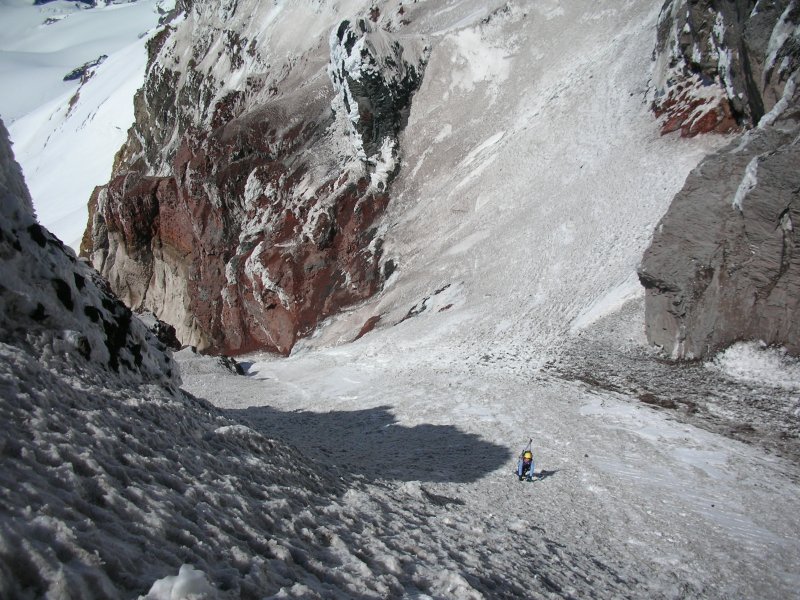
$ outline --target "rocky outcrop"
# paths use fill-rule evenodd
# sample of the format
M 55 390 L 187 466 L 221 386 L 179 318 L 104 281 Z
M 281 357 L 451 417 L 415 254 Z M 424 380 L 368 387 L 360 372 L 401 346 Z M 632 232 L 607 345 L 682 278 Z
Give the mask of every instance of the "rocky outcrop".
M 342 20 L 333 2 L 278 7 L 261 3 L 228 1 L 222 4 L 193 3 L 184 21 L 151 40 L 147 81 L 135 99 L 136 121 L 117 159 L 112 180 L 95 193 L 90 204 L 90 224 L 81 249 L 131 307 L 148 310 L 175 326 L 181 342 L 208 352 L 236 354 L 262 348 L 287 354 L 297 340 L 338 309 L 374 294 L 381 287 L 381 241 L 376 236 L 376 223 L 389 201 L 388 188 L 397 167 L 398 139 L 425 64 L 426 50 L 423 40 L 394 34 L 367 19 Z M 284 34 L 299 23 L 311 24 L 301 37 Z
M 136 315 L 142 323 L 155 335 L 157 339 L 167 347 L 173 350 L 180 350 L 182 347 L 178 338 L 174 327 L 159 319 L 150 311 L 142 311 Z
M 333 107 L 336 112 L 347 116 L 348 132 L 359 158 L 374 167 L 372 174 L 373 183 L 381 190 L 396 169 L 397 147 L 397 136 L 407 121 L 413 92 L 419 87 L 423 63 L 408 63 L 404 56 L 418 56 L 425 51 L 416 46 L 420 43 L 414 39 L 410 50 L 408 43 L 374 26 L 368 19 L 358 19 L 355 23 L 345 20 L 330 35 L 331 59 L 329 73 L 336 92 Z
M 177 370 L 167 349 L 108 289 L 106 282 L 96 272 L 81 261 L 53 235 L 37 223 L 19 167 L 13 159 L 5 126 L 0 123 L 0 343 L 24 348 L 49 360 L 55 355 L 64 361 L 78 363 L 85 369 L 113 370 L 122 381 L 157 383 L 177 388 L 180 383 Z
M 103 54 L 96 59 L 89 61 L 78 67 L 72 70 L 63 77 L 63 81 L 72 81 L 79 80 L 84 83 L 90 78 L 94 68 L 103 63 L 108 57 L 107 55 Z
M 786 131 L 771 127 L 750 132 L 746 137 L 707 159 L 693 172 L 658 226 L 640 267 L 639 277 L 646 290 L 646 325 L 648 339 L 675 358 L 700 358 L 740 340 L 757 339 L 769 344 L 782 345 L 794 354 L 800 354 L 800 169 L 800 126 Z
M 800 47 L 797 28 L 800 23 L 800 2 L 794 0 L 667 0 L 663 6 L 658 25 L 658 38 L 654 55 L 656 62 L 654 77 L 655 98 L 653 108 L 657 116 L 662 117 L 662 133 L 680 131 L 683 136 L 690 136 L 710 132 L 727 133 L 755 126 L 783 98 L 785 86 L 800 65 Z
M 639 279 L 646 289 L 646 327 L 648 339 L 674 358 L 701 358 L 740 340 L 753 339 L 785 346 L 791 353 L 800 354 L 800 239 L 797 232 L 800 218 L 800 95 L 797 84 L 800 61 L 800 1 L 783 2 L 667 2 L 661 16 L 657 52 L 663 65 L 668 55 L 671 90 L 660 98 L 661 107 L 668 115 L 665 128 L 680 127 L 685 136 L 708 131 L 722 132 L 759 124 L 727 147 L 706 159 L 691 174 L 659 224 L 639 268 Z

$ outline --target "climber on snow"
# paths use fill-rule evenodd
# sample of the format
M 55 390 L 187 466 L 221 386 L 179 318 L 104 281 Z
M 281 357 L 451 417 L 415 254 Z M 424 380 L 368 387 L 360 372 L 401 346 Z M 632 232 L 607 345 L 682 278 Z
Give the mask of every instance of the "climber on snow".
M 517 468 L 517 474 L 520 481 L 527 478 L 527 481 L 533 481 L 534 473 L 534 463 L 531 448 L 532 438 L 528 443 L 528 444 L 519 456 Z

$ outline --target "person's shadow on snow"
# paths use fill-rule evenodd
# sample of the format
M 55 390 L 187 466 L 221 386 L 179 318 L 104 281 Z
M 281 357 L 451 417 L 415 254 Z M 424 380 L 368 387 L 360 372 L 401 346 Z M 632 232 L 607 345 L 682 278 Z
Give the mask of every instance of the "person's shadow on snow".
M 267 436 L 281 439 L 299 448 L 312 463 L 335 473 L 348 473 L 374 479 L 432 482 L 473 482 L 507 463 L 511 454 L 508 449 L 483 440 L 477 435 L 463 432 L 453 426 L 424 424 L 408 427 L 399 425 L 387 405 L 366 410 L 319 413 L 302 411 L 284 412 L 268 407 L 255 407 L 224 411 L 228 417 Z

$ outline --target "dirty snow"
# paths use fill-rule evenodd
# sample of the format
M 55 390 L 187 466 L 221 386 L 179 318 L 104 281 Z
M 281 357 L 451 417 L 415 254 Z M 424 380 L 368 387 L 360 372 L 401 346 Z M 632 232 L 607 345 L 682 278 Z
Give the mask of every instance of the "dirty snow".
M 499 96 L 490 80 L 472 76 L 464 89 L 461 45 L 444 41 L 434 48 L 402 142 L 407 170 L 401 170 L 386 230 L 386 256 L 400 266 L 380 296 L 334 318 L 284 360 L 260 355 L 245 358 L 248 376 L 234 385 L 230 375 L 184 376 L 185 386 L 253 429 L 291 442 L 314 461 L 370 481 L 372 499 L 392 489 L 445 506 L 441 516 L 392 533 L 392 540 L 413 540 L 414 556 L 448 574 L 421 592 L 434 597 L 783 597 L 793 595 L 800 580 L 794 562 L 800 553 L 796 461 L 767 454 L 758 443 L 740 441 L 724 428 L 748 422 L 771 427 L 769 400 L 782 402 L 776 420 L 798 409 L 789 389 L 775 395 L 769 362 L 750 371 L 752 388 L 741 387 L 733 365 L 753 362 L 730 355 L 689 378 L 659 361 L 643 337 L 643 296 L 634 272 L 654 226 L 691 169 L 710 150 L 727 142 L 723 137 L 688 140 L 659 136 L 645 95 L 658 5 L 603 3 L 602 17 L 581 18 L 596 2 L 555 9 L 546 3 L 525 12 L 512 2 L 512 10 L 481 26 L 474 21 L 467 36 L 486 48 L 514 47 L 474 57 L 473 73 L 483 73 L 500 55 L 508 57 Z M 617 376 L 655 383 L 666 397 L 694 381 L 713 382 L 720 404 L 672 409 L 640 400 L 634 385 L 612 384 Z M 513 475 L 516 455 L 532 436 L 540 481 L 520 484 Z M 535 567 L 541 542 L 579 579 L 556 582 Z M 401 557 L 387 558 L 383 540 L 369 531 L 370 556 L 382 555 L 382 568 L 409 573 Z M 458 538 L 461 550 L 448 558 L 433 548 Z M 379 314 L 377 329 L 352 343 L 362 324 Z M 746 407 L 752 397 L 754 405 L 744 417 L 730 408 L 732 402 Z M 575 558 L 590 556 L 598 562 L 588 571 Z M 481 580 L 482 572 L 504 581 L 499 588 Z M 786 366 L 780 382 L 798 376 Z M 798 414 L 785 425 L 797 434 Z

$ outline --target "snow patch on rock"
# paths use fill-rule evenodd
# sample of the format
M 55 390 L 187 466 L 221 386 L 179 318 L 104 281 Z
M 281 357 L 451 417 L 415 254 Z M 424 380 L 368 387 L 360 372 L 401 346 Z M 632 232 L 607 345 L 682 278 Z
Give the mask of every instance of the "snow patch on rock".
M 758 185 L 758 172 L 759 156 L 756 156 L 748 163 L 741 181 L 737 189 L 732 202 L 732 207 L 742 213 L 743 203 L 748 194 Z
M 147 595 L 139 597 L 139 600 L 206 600 L 217 596 L 214 589 L 209 582 L 205 573 L 187 564 L 180 566 L 178 575 L 165 577 L 153 583 Z

